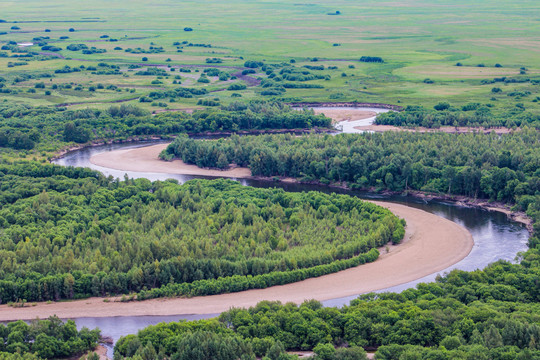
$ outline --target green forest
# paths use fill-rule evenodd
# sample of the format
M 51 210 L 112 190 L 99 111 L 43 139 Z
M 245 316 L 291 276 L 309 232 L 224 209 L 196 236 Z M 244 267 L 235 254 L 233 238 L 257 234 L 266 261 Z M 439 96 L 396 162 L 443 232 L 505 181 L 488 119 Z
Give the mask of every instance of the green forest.
M 480 134 L 424 134 L 406 133 L 319 135 L 300 136 L 286 135 L 237 136 L 204 142 L 179 135 L 164 155 L 207 167 L 227 167 L 232 163 L 249 167 L 254 174 L 270 177 L 291 176 L 300 180 L 398 192 L 410 190 L 482 198 L 504 202 L 526 212 L 535 222 L 528 250 L 516 265 L 501 261 L 474 272 L 454 271 L 430 284 L 421 284 L 400 294 L 365 294 L 344 308 L 325 308 L 313 300 L 300 306 L 265 302 L 251 309 L 233 309 L 216 320 L 162 324 L 121 339 L 116 346 L 116 358 L 151 359 L 254 359 L 293 359 L 290 350 L 314 351 L 316 359 L 365 359 L 365 350 L 376 350 L 377 359 L 538 359 L 540 251 L 537 233 L 540 220 L 538 131 L 526 129 L 508 135 Z M 59 166 L 6 157 L 1 161 L 0 212 L 2 247 L 0 294 L 3 303 L 13 302 L 15 306 L 29 302 L 124 294 L 126 301 L 167 296 L 193 296 L 245 290 L 289 283 L 374 261 L 378 255 L 376 248 L 390 242 L 398 243 L 404 235 L 404 223 L 384 209 L 347 195 L 308 193 L 288 193 L 280 189 L 253 189 L 228 180 L 195 180 L 179 186 L 174 180 L 153 182 L 143 179 L 114 179 L 88 169 Z M 19 355 L 9 346 L 5 358 L 51 358 L 27 345 Z
M 180 112 L 165 112 L 154 115 L 134 105 L 114 105 L 104 110 L 88 108 L 79 110 L 69 110 L 65 108 L 35 107 L 4 102 L 0 104 L 0 148 L 20 150 L 58 151 L 68 143 L 84 144 L 93 140 L 124 140 L 131 137 L 171 136 L 180 133 L 198 134 L 205 133 L 220 133 L 244 131 L 283 130 L 306 130 L 314 128 L 330 128 L 331 120 L 323 115 L 317 115 L 310 109 L 294 109 L 282 102 L 257 100 L 246 103 L 233 103 L 222 107 L 199 110 L 192 113 Z
M 99 329 L 90 330 L 84 327 L 78 332 L 75 322 L 72 320 L 63 321 L 57 317 L 51 317 L 44 320 L 34 320 L 28 323 L 21 321 L 11 322 L 6 325 L 0 324 L 0 359 L 11 360 L 21 359 L 30 360 L 64 358 L 81 354 L 93 349 L 97 346 L 100 339 L 100 333 Z
M 534 270 L 522 266 L 499 262 L 471 273 L 456 271 L 432 284 L 421 284 L 415 289 L 406 290 L 400 294 L 391 293 L 363 295 L 343 308 L 325 308 L 317 301 L 308 301 L 299 306 L 291 303 L 263 302 L 249 309 L 233 309 L 220 315 L 218 319 L 190 322 L 164 323 L 141 330 L 138 334 L 125 336 L 116 344 L 115 355 L 119 359 L 146 359 L 145 354 L 153 353 L 155 359 L 202 359 L 206 356 L 216 359 L 292 359 L 297 357 L 286 354 L 287 350 L 314 350 L 316 359 L 329 360 L 367 360 L 364 348 L 376 350 L 376 359 L 391 360 L 418 359 L 449 359 L 485 360 L 540 359 L 540 330 L 538 280 L 538 269 Z M 206 345 L 189 345 L 197 338 Z M 194 351 L 195 357 L 185 357 L 188 351 Z M 528 286 L 518 285 L 527 282 Z
M 428 134 L 397 132 L 308 136 L 297 137 L 290 135 L 237 136 L 217 141 L 199 141 L 183 136 L 177 137 L 162 154 L 164 159 L 178 158 L 191 165 L 220 168 L 225 164 L 233 163 L 249 168 L 254 176 L 273 176 L 292 177 L 307 181 L 317 181 L 325 184 L 334 183 L 346 183 L 350 188 L 383 189 L 398 191 L 416 190 L 446 194 L 464 195 L 473 198 L 483 198 L 511 203 L 517 202 L 524 211 L 530 203 L 536 201 L 540 187 L 540 133 L 531 129 L 501 136 L 493 134 L 446 134 L 442 133 Z
M 540 117 L 536 114 L 526 111 L 524 107 L 516 106 L 501 112 L 493 112 L 491 107 L 478 103 L 469 103 L 464 105 L 460 108 L 453 107 L 446 102 L 441 102 L 434 106 L 434 109 L 427 109 L 422 106 L 407 106 L 402 112 L 388 112 L 379 114 L 375 120 L 375 124 L 380 125 L 389 125 L 409 127 L 414 127 L 439 128 L 443 126 L 466 127 L 480 127 L 488 128 L 505 127 L 511 129 L 518 127 L 530 127 L 540 129 Z
M 2 302 L 59 300 L 111 294 L 140 293 L 138 298 L 178 295 L 194 296 L 236 291 L 291 282 L 340 270 L 377 259 L 377 248 L 390 242 L 399 243 L 404 235 L 404 223 L 385 209 L 351 196 L 319 193 L 287 193 L 280 189 L 262 189 L 248 188 L 229 180 L 194 180 L 182 185 L 169 181 L 152 183 L 145 179 L 120 181 L 108 179 L 93 171 L 21 162 L 14 165 L 1 164 L 2 182 L 0 189 L 1 262 L 0 267 L 0 296 Z

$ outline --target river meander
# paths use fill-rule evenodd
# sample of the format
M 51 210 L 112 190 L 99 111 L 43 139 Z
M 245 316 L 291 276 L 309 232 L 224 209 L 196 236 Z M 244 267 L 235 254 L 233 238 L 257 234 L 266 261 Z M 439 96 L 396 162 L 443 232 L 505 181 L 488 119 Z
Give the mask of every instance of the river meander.
M 389 196 L 351 190 L 332 188 L 324 186 L 248 179 L 234 179 L 247 186 L 262 187 L 280 187 L 287 191 L 310 191 L 335 192 L 357 196 L 361 198 L 400 203 L 411 207 L 418 208 L 450 220 L 464 227 L 472 234 L 474 241 L 474 247 L 467 257 L 443 271 L 432 274 L 416 280 L 379 291 L 400 291 L 412 287 L 421 282 L 433 281 L 437 275 L 455 269 L 470 271 L 484 267 L 495 261 L 500 260 L 514 261 L 518 253 L 527 249 L 528 232 L 523 225 L 510 221 L 505 214 L 478 209 L 458 206 L 452 203 L 437 201 L 429 201 L 403 196 Z M 157 180 L 174 179 L 181 183 L 197 178 L 210 178 L 201 176 L 127 171 L 123 171 L 100 167 L 91 163 L 90 158 L 96 154 L 109 151 L 154 145 L 160 141 L 134 143 L 113 144 L 87 148 L 71 152 L 54 162 L 59 165 L 68 166 L 88 167 L 99 171 L 108 176 L 117 177 L 121 179 L 127 174 L 130 178 L 147 178 L 153 181 Z M 99 327 L 103 335 L 112 337 L 115 342 L 120 336 L 134 333 L 149 325 L 183 319 L 191 320 L 216 316 L 218 314 L 194 315 L 187 314 L 168 316 L 132 316 L 100 318 L 75 318 L 78 327 L 86 326 L 90 328 Z M 357 296 L 333 299 L 322 302 L 326 306 L 341 306 L 349 302 Z M 108 352 L 112 356 L 112 347 Z

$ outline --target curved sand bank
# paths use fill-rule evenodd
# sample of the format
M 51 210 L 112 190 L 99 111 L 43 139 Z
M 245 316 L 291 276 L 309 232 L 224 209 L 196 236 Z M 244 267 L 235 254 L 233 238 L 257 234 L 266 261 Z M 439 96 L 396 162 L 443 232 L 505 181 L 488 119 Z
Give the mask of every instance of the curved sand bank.
M 125 303 L 110 301 L 105 303 L 103 298 L 93 298 L 82 300 L 47 304 L 43 303 L 23 308 L 12 308 L 5 305 L 0 306 L 0 321 L 23 319 L 44 318 L 55 314 L 62 318 L 189 314 L 207 314 L 223 312 L 233 307 L 250 307 L 263 300 L 300 303 L 307 299 L 326 300 L 355 295 L 378 290 L 405 283 L 445 269 L 467 256 L 472 248 L 473 242 L 471 234 L 465 229 L 453 222 L 421 210 L 398 204 L 382 202 L 373 202 L 389 209 L 395 214 L 407 222 L 406 234 L 403 243 L 397 246 L 390 246 L 388 253 L 382 248 L 380 258 L 374 262 L 339 272 L 286 285 L 227 294 L 190 298 L 156 299 L 146 301 Z M 91 161 L 96 164 L 124 170 L 186 173 L 184 169 L 197 170 L 197 174 L 212 175 L 204 170 L 186 165 L 178 168 L 178 162 L 164 162 L 157 160 L 157 155 L 166 144 L 141 148 L 108 152 L 94 156 Z M 249 169 L 234 169 L 241 175 L 249 176 Z M 208 170 L 225 176 L 221 171 Z
M 117 170 L 147 172 L 177 174 L 213 176 L 235 178 L 244 178 L 251 177 L 251 173 L 249 169 L 245 168 L 237 168 L 223 171 L 210 169 L 202 169 L 194 165 L 189 165 L 184 163 L 180 160 L 174 160 L 170 162 L 159 160 L 159 155 L 169 144 L 159 144 L 150 146 L 138 148 L 115 150 L 115 151 L 99 153 L 91 157 L 90 162 L 95 165 Z

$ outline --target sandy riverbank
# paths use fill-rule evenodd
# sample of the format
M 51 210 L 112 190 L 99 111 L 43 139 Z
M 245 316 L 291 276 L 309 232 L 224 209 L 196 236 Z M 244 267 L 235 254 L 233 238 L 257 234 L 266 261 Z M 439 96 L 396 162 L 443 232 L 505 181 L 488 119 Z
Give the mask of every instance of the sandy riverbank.
M 180 160 L 176 160 L 169 162 L 159 160 L 159 153 L 166 148 L 169 144 L 159 144 L 146 147 L 118 150 L 111 152 L 104 152 L 93 156 L 90 160 L 92 164 L 117 170 L 130 171 L 139 171 L 159 173 L 179 174 L 190 175 L 219 176 L 233 178 L 244 178 L 251 177 L 251 173 L 249 169 L 245 168 L 239 168 L 223 171 L 211 169 L 202 169 L 194 165 L 189 165 L 184 163 Z
M 223 312 L 233 307 L 250 307 L 263 300 L 300 303 L 307 299 L 325 300 L 354 295 L 386 288 L 408 282 L 445 269 L 468 255 L 473 245 L 473 239 L 468 231 L 455 223 L 424 211 L 398 204 L 382 202 L 374 203 L 387 207 L 395 214 L 407 222 L 406 235 L 403 243 L 397 246 L 391 246 L 388 253 L 382 248 L 380 258 L 374 262 L 339 272 L 286 285 L 227 294 L 190 298 L 156 299 L 146 301 L 122 303 L 112 299 L 106 303 L 103 298 L 92 298 L 76 301 L 52 303 L 43 303 L 23 308 L 13 308 L 6 305 L 0 306 L 0 321 L 24 319 L 45 318 L 55 314 L 62 318 L 189 314 L 207 314 Z

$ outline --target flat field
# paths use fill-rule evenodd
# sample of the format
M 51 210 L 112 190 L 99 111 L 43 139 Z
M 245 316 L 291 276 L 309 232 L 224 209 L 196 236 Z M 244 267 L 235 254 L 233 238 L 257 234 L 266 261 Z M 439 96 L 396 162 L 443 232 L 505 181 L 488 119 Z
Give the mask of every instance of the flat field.
M 443 100 L 457 106 L 473 103 L 487 104 L 494 109 L 506 110 L 518 105 L 538 115 L 540 64 L 540 3 L 533 0 L 517 0 L 502 2 L 497 0 L 357 1 L 352 0 L 293 2 L 285 0 L 263 1 L 233 0 L 184 1 L 162 0 L 155 2 L 133 0 L 77 2 L 61 0 L 44 1 L 26 0 L 22 1 L 0 1 L 0 46 L 5 47 L 0 58 L 0 76 L 5 78 L 2 97 L 8 100 L 36 105 L 62 105 L 74 108 L 106 107 L 115 102 L 135 103 L 152 110 L 194 108 L 203 99 L 224 104 L 240 98 L 276 97 L 292 101 L 351 101 L 431 106 Z M 279 72 L 287 67 L 313 74 L 313 79 L 304 81 L 281 79 L 267 86 L 281 91 L 266 91 L 259 83 L 274 77 L 259 66 L 254 73 L 241 75 L 247 60 L 276 65 L 273 70 L 278 79 L 284 76 Z M 190 97 L 170 96 L 169 92 L 183 87 L 207 89 L 206 93 Z M 207 68 L 217 68 L 221 74 L 205 77 L 209 82 L 199 82 L 201 74 Z M 160 65 L 164 71 L 146 75 L 139 75 L 150 65 Z M 66 49 L 71 44 L 83 44 L 92 51 Z M 382 58 L 383 63 L 359 61 L 362 56 Z M 232 83 L 246 84 L 246 89 L 228 90 Z M 82 70 L 77 72 L 57 72 L 66 66 Z M 34 53 L 33 57 L 13 57 L 26 54 L 19 51 Z M 31 43 L 35 45 L 22 48 L 14 44 Z M 154 97 L 139 101 L 153 92 Z

